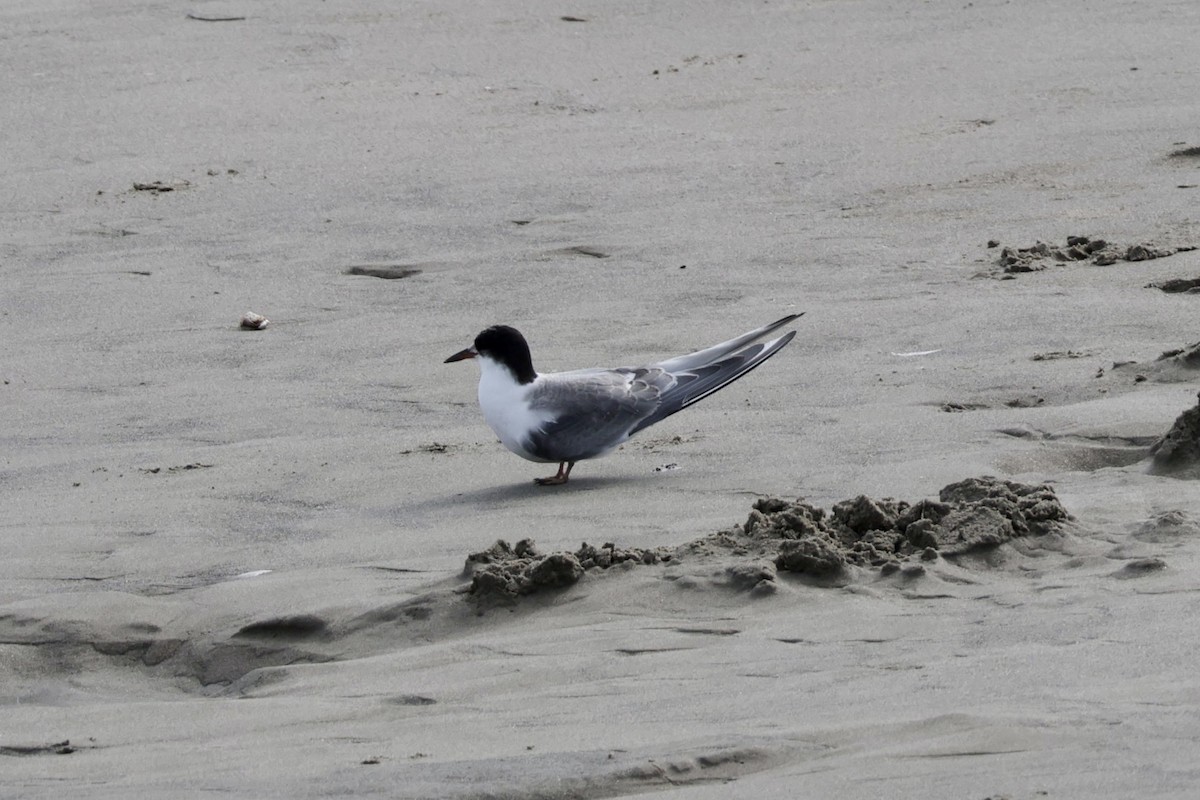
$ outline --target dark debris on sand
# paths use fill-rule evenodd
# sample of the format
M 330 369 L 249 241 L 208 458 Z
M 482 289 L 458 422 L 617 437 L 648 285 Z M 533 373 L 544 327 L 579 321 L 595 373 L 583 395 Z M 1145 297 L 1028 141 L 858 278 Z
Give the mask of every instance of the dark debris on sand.
M 1049 485 L 1028 485 L 987 476 L 963 480 L 942 488 L 937 500 L 901 501 L 861 496 L 835 504 L 828 512 L 802 501 L 769 497 L 756 500 L 745 523 L 673 548 L 621 548 L 609 543 L 597 548 L 585 543 L 576 551 L 541 554 L 528 538 L 512 546 L 500 539 L 490 549 L 468 556 L 464 575 L 471 577 L 470 596 L 479 600 L 510 602 L 541 590 L 568 587 L 589 572 L 613 567 L 701 561 L 707 558 L 732 556 L 746 560 L 726 570 L 729 586 L 762 595 L 774 592 L 777 571 L 786 571 L 834 582 L 851 567 L 880 569 L 885 574 L 902 568 L 916 574 L 923 571 L 918 562 L 954 557 L 998 546 L 1017 537 L 1039 536 L 1059 530 L 1071 518 Z
M 1001 249 L 997 262 L 1005 276 L 1042 270 L 1054 263 L 1086 261 L 1098 266 L 1112 265 L 1119 261 L 1134 262 L 1166 257 L 1181 252 L 1195 250 L 1196 246 L 1162 247 L 1147 242 L 1127 246 L 1082 236 L 1069 236 L 1065 246 L 1051 245 L 1040 241 L 1031 246 L 1022 248 L 1006 247 Z
M 1147 284 L 1147 288 L 1156 288 L 1166 293 L 1175 293 L 1200 294 L 1200 278 L 1182 279 L 1184 278 L 1173 278 Z

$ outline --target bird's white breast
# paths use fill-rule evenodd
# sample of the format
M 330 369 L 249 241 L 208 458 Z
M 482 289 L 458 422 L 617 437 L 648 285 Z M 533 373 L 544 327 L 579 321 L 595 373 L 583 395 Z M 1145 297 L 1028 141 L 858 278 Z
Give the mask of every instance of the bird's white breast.
M 478 360 L 481 372 L 478 393 L 479 404 L 487 423 L 509 450 L 530 461 L 546 462 L 525 450 L 525 442 L 530 432 L 540 428 L 552 419 L 552 415 L 535 411 L 530 406 L 528 399 L 533 384 L 522 385 L 517 382 L 509 369 L 503 365 L 483 355 Z

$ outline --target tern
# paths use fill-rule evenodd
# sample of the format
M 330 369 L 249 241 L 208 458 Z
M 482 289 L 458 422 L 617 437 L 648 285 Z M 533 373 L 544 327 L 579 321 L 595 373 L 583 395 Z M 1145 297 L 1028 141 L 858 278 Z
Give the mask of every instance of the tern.
M 793 314 L 709 348 L 640 367 L 594 368 L 540 375 L 534 368 L 528 343 L 519 331 L 507 325 L 490 326 L 475 337 L 473 345 L 450 356 L 444 364 L 474 358 L 480 366 L 478 400 L 485 419 L 502 443 L 512 452 L 532 462 L 560 464 L 556 475 L 534 480 L 539 485 L 565 485 L 576 462 L 602 456 L 628 440 L 631 436 L 712 394 L 753 370 L 789 343 L 795 335 L 795 330 L 760 344 L 756 342 L 803 315 Z

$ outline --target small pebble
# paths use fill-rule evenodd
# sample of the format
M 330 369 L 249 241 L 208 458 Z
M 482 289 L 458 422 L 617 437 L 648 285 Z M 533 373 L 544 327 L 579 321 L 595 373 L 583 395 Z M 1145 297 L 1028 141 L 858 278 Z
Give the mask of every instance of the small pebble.
M 242 317 L 240 323 L 240 328 L 251 330 L 261 330 L 266 328 L 269 324 L 269 320 L 264 316 L 248 310 Z

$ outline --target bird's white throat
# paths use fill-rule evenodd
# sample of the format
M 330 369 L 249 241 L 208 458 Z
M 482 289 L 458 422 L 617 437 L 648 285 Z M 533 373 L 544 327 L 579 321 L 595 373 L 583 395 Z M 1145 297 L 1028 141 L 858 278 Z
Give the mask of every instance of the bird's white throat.
M 525 446 L 528 435 L 553 419 L 553 414 L 532 410 L 528 398 L 537 381 L 525 385 L 519 384 L 508 367 L 482 354 L 476 358 L 481 372 L 477 397 L 486 422 L 509 450 L 528 460 L 542 462 L 547 461 L 531 455 Z

